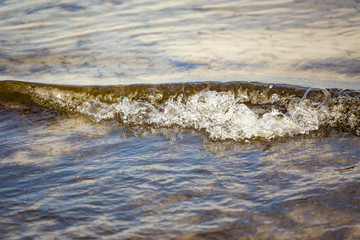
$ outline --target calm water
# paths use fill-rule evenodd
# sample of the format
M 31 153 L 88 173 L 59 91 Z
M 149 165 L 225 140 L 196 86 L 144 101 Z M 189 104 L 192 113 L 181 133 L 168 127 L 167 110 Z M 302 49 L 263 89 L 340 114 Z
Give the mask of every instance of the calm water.
M 360 1 L 135 1 L 101 0 L 88 3 L 77 1 L 15 1 L 0 1 L 0 239 L 360 239 Z

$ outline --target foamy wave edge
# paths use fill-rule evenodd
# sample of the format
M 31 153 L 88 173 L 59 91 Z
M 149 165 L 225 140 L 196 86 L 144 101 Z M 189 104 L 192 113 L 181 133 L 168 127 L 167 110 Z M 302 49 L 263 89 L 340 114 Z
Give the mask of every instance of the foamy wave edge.
M 12 85 L 11 92 L 19 92 L 31 99 L 34 103 L 52 109 L 81 114 L 90 118 L 94 123 L 110 120 L 115 120 L 129 126 L 147 126 L 164 128 L 179 127 L 185 129 L 193 129 L 206 132 L 211 140 L 225 140 L 230 139 L 238 141 L 257 139 L 273 139 L 279 137 L 306 134 L 321 128 L 333 128 L 343 131 L 348 131 L 360 136 L 360 93 L 352 90 L 346 90 L 315 88 L 306 89 L 288 86 L 248 83 L 214 83 L 129 86 L 95 87 L 71 87 L 19 83 Z

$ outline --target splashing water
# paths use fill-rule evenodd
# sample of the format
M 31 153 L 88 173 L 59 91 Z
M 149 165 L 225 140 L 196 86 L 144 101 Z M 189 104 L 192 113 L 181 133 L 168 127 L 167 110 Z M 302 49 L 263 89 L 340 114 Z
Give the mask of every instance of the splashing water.
M 99 89 L 100 93 L 94 94 L 94 89 L 82 90 L 75 88 L 64 89 L 54 86 L 35 85 L 27 85 L 26 90 L 34 102 L 47 107 L 86 116 L 96 123 L 107 120 L 116 120 L 129 126 L 145 126 L 165 128 L 179 127 L 185 129 L 193 129 L 206 132 L 210 139 L 217 140 L 233 139 L 237 141 L 255 139 L 271 139 L 279 137 L 305 134 L 323 127 L 340 127 L 340 129 L 349 129 L 357 135 L 359 131 L 359 120 L 357 116 L 359 109 L 359 95 L 353 92 L 351 97 L 346 91 L 332 91 L 333 97 L 329 91 L 323 88 L 310 88 L 305 91 L 300 98 L 294 89 L 285 92 L 279 87 L 263 85 L 260 90 L 254 90 L 255 84 L 245 88 L 240 87 L 235 84 L 230 85 L 227 90 L 220 89 L 221 84 L 212 89 L 204 86 L 189 90 L 191 85 L 185 85 L 178 91 L 170 92 L 174 85 L 161 86 L 165 89 L 156 89 L 156 85 L 141 86 L 136 90 L 118 90 L 125 87 L 119 86 L 107 91 Z

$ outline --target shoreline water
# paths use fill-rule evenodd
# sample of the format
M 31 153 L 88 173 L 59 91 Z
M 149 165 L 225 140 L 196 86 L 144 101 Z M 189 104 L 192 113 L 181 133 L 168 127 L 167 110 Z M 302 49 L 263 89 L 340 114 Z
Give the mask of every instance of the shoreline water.
M 291 136 L 308 133 L 323 128 L 328 129 L 335 128 L 341 131 L 350 131 L 357 135 L 360 134 L 359 120 L 360 92 L 352 90 L 316 88 L 306 88 L 281 84 L 271 84 L 240 82 L 230 82 L 226 83 L 214 82 L 183 83 L 173 84 L 144 84 L 105 86 L 67 86 L 7 81 L 1 82 L 1 101 L 4 105 L 11 104 L 27 104 L 72 115 L 79 114 L 88 118 L 94 123 L 110 120 L 114 120 L 126 125 L 142 126 L 143 125 L 162 128 L 178 127 L 185 129 L 205 130 L 211 138 L 221 140 L 229 139 L 238 140 L 247 140 L 260 137 L 265 139 L 284 136 Z
M 0 239 L 302 239 L 360 239 L 360 185 L 360 25 L 359 2 L 354 0 L 334 1 L 267 1 L 208 0 L 190 1 L 105 0 L 83 1 L 13 0 L 0 3 Z

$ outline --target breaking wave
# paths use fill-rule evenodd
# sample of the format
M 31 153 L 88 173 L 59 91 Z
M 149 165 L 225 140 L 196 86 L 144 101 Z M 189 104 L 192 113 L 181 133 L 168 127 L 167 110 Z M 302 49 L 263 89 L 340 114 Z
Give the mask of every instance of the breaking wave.
M 16 104 L 31 106 L 35 105 L 72 114 L 80 114 L 85 116 L 95 123 L 112 120 L 128 126 L 148 126 L 156 128 L 172 128 L 193 129 L 206 132 L 211 140 L 225 140 L 230 139 L 238 141 L 257 139 L 273 139 L 279 137 L 305 134 L 322 129 L 333 129 L 350 132 L 360 137 L 360 92 L 352 90 L 314 88 L 307 89 L 300 87 L 285 85 L 274 85 L 242 82 L 218 83 L 213 82 L 152 85 L 91 86 L 84 87 L 48 85 L 9 81 L 2 81 L 0 85 L 0 106 L 10 107 Z

